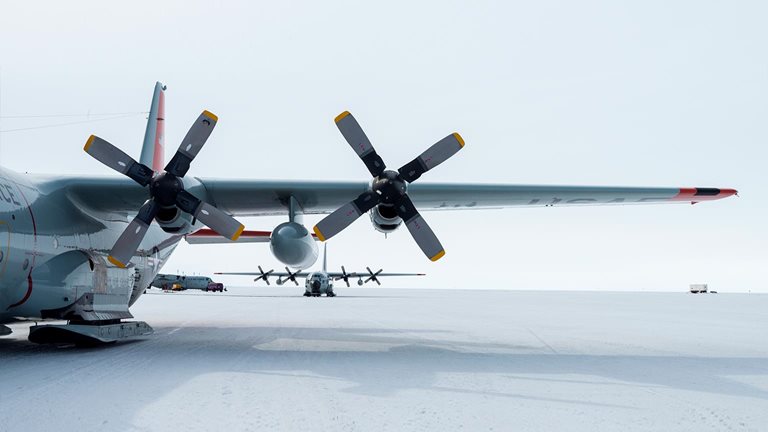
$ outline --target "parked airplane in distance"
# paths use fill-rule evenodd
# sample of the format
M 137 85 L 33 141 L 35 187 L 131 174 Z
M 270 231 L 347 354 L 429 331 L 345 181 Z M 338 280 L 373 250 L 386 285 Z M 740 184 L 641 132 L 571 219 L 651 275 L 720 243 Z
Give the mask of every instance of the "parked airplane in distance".
M 287 266 L 285 272 L 280 272 L 276 273 L 272 270 L 264 272 L 260 265 L 258 266 L 259 272 L 217 272 L 216 275 L 235 275 L 258 276 L 254 281 L 264 280 L 270 286 L 269 277 L 274 276 L 278 277 L 276 283 L 281 286 L 288 281 L 292 281 L 298 286 L 297 278 L 305 277 L 305 289 L 304 296 L 309 297 L 318 297 L 324 294 L 328 297 L 335 297 L 336 295 L 333 289 L 333 281 L 342 280 L 350 287 L 349 279 L 356 277 L 360 286 L 371 281 L 381 285 L 378 277 L 409 276 L 425 276 L 425 273 L 382 273 L 382 268 L 375 273 L 368 267 L 366 267 L 368 274 L 354 272 L 347 273 L 344 266 L 341 266 L 342 272 L 327 272 L 327 245 L 326 243 L 323 253 L 323 263 L 321 271 L 309 272 L 301 272 L 303 271 L 291 272 Z
M 277 248 L 300 267 L 311 261 L 318 248 L 310 231 L 296 221 L 301 214 L 330 215 L 318 223 L 314 230 L 321 241 L 337 234 L 364 213 L 369 213 L 373 228 L 386 233 L 405 226 L 423 253 L 431 260 L 440 259 L 446 253 L 419 211 L 649 203 L 692 203 L 721 199 L 736 194 L 734 189 L 704 188 L 579 186 L 450 183 L 432 184 L 415 180 L 464 148 L 464 140 L 456 133 L 449 134 L 397 170 L 388 169 L 352 115 L 344 111 L 334 123 L 373 177 L 364 181 L 216 179 L 187 175 L 218 121 L 217 115 L 205 110 L 196 119 L 167 165 L 164 161 L 165 85 L 156 83 L 139 161 L 109 142 L 92 135 L 83 146 L 87 154 L 122 175 L 118 177 L 99 177 L 91 175 L 42 175 L 20 174 L 0 166 L 0 336 L 11 330 L 2 324 L 23 320 L 67 320 L 63 323 L 37 325 L 30 328 L 29 339 L 34 342 L 108 342 L 153 332 L 147 323 L 122 321 L 133 317 L 129 309 L 141 297 L 184 236 L 206 225 L 227 239 L 238 240 L 245 227 L 233 217 L 288 215 L 288 219 L 272 237 L 286 242 Z M 503 241 L 503 233 L 493 233 L 487 241 Z M 232 152 L 236 150 L 219 147 L 207 151 Z
M 204 276 L 190 276 L 182 275 L 158 274 L 150 285 L 165 290 L 179 291 L 188 290 L 196 290 L 218 292 L 226 291 L 222 283 L 214 282 L 210 277 Z

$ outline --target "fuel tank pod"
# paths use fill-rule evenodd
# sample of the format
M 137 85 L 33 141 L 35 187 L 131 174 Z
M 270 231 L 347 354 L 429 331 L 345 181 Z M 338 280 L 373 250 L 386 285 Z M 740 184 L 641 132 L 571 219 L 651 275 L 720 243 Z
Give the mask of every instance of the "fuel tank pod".
M 270 239 L 270 248 L 272 253 L 280 262 L 294 270 L 302 270 L 311 267 L 316 261 L 318 257 L 318 247 L 310 232 L 301 224 L 294 222 L 286 222 L 277 226 L 272 232 Z

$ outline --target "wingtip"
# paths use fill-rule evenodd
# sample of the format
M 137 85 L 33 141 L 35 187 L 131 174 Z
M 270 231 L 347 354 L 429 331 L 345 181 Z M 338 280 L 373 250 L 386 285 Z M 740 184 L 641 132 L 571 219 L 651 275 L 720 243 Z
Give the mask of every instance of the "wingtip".
M 334 122 L 337 123 L 343 119 L 344 118 L 350 115 L 350 113 L 349 111 L 345 111 L 335 117 Z
M 323 242 L 326 241 L 326 237 L 321 233 L 316 224 L 313 228 L 313 230 L 318 239 Z

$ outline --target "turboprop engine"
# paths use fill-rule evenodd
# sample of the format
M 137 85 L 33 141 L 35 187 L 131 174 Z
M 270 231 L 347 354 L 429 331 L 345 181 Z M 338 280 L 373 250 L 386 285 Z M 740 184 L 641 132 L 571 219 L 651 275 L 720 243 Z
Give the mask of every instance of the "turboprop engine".
M 402 220 L 398 215 L 394 206 L 382 205 L 378 205 L 369 212 L 372 224 L 377 231 L 386 234 L 393 232 L 401 225 Z
M 270 239 L 270 248 L 273 255 L 282 263 L 294 269 L 305 269 L 311 267 L 316 261 L 318 257 L 318 248 L 315 240 L 311 234 L 302 224 L 295 222 L 286 222 L 277 226 L 272 232 Z

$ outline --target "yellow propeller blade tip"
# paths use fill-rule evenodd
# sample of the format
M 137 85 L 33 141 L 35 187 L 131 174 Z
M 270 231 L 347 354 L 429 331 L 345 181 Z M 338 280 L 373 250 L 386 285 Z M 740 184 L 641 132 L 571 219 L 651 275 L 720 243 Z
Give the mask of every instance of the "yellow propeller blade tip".
M 110 256 L 112 255 L 108 256 L 108 261 L 120 268 L 126 268 L 126 265 L 112 256 Z
M 350 113 L 349 111 L 345 111 L 340 114 L 334 119 L 334 122 L 337 123 L 343 119 L 344 118 L 350 115 Z
M 217 116 L 209 111 L 205 110 L 203 111 L 203 115 L 211 119 L 215 122 L 218 122 L 218 116 Z
M 438 260 L 444 256 L 445 255 L 445 251 L 443 250 L 441 251 L 429 259 L 434 262 Z
M 231 239 L 233 241 L 237 241 L 243 232 L 245 227 L 245 226 L 241 224 L 240 227 Z
M 464 147 L 465 143 L 464 139 L 457 133 L 453 133 L 453 135 L 459 143 L 462 148 Z
M 314 226 L 313 229 L 314 232 L 320 241 L 326 241 L 326 240 L 325 236 L 321 233 L 317 226 Z
M 87 141 L 84 147 L 84 151 L 86 151 L 87 152 L 94 141 L 96 137 L 95 135 L 91 135 Z

